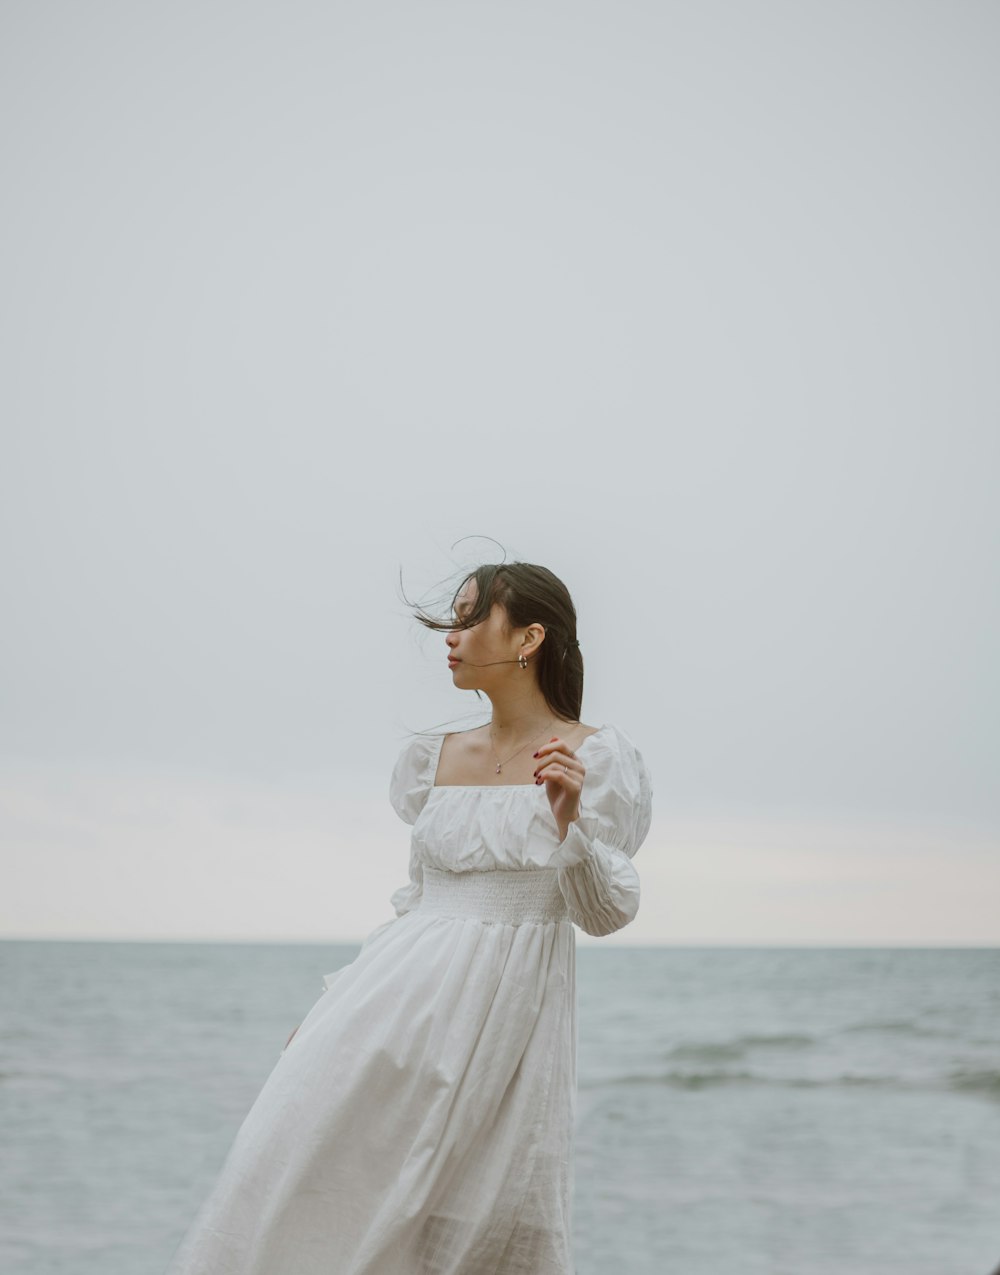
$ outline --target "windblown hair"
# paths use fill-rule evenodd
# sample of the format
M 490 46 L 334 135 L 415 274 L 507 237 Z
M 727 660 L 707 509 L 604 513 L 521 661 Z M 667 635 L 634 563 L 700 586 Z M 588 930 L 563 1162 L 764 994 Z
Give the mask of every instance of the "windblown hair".
M 582 708 L 584 668 L 576 632 L 577 615 L 569 591 L 560 579 L 545 567 L 516 561 L 481 565 L 463 576 L 451 598 L 451 618 L 447 620 L 436 618 L 416 604 L 410 604 L 418 621 L 432 630 L 449 632 L 472 627 L 488 618 L 495 603 L 504 609 L 506 630 L 536 623 L 544 626 L 545 636 L 534 658 L 539 687 L 551 711 L 563 720 L 578 722 Z M 454 610 L 459 593 L 470 578 L 476 581 L 475 605 L 459 620 Z

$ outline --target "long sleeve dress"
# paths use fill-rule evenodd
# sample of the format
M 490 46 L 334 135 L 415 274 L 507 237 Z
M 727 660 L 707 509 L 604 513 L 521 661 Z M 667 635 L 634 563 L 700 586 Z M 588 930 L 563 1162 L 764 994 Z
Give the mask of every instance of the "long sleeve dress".
M 543 785 L 434 785 L 443 736 L 417 735 L 402 749 L 392 774 L 389 800 L 411 830 L 408 883 L 390 896 L 396 915 L 369 934 L 354 961 L 324 978 L 325 989 L 288 1043 L 237 1134 L 219 1177 L 174 1258 L 166 1275 L 573 1275 L 571 1227 L 577 1041 L 574 925 L 598 937 L 625 927 L 638 912 L 639 879 L 631 859 L 647 835 L 651 814 L 651 779 L 638 749 L 623 731 L 606 723 L 574 750 L 586 768 L 580 813 L 562 842 Z

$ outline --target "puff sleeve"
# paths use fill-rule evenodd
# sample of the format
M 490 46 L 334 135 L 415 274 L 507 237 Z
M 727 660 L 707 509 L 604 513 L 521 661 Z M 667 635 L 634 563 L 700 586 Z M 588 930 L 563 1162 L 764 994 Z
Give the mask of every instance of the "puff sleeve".
M 413 825 L 425 804 L 433 782 L 436 765 L 436 750 L 433 736 L 423 735 L 411 738 L 400 752 L 390 779 L 389 797 L 394 810 L 405 823 Z M 417 861 L 414 848 L 411 841 L 409 868 L 409 882 L 394 892 L 390 900 L 398 918 L 418 906 L 422 892 L 422 865 Z
M 632 859 L 646 837 L 650 827 L 652 807 L 652 783 L 645 762 L 632 740 L 615 726 L 594 741 L 581 794 L 579 817 L 570 823 L 566 836 L 548 862 L 558 868 L 558 881 L 573 921 L 588 934 L 601 937 L 620 929 L 633 920 L 639 907 L 640 881 Z
M 407 742 L 398 757 L 391 775 L 389 790 L 390 801 L 397 814 L 408 824 L 413 824 L 422 809 L 434 780 L 436 761 L 433 736 L 416 736 Z M 419 905 L 423 885 L 421 864 L 417 861 L 411 840 L 409 867 L 409 882 L 395 891 L 389 898 L 396 914 L 370 932 L 363 941 L 360 950 L 364 951 L 402 916 Z M 328 991 L 346 966 L 323 976 L 323 989 Z

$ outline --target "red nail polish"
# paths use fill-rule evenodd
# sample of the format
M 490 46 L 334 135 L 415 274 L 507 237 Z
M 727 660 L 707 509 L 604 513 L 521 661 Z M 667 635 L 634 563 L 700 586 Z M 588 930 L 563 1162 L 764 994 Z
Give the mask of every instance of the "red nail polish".
M 539 755 L 537 751 L 532 754 L 533 757 L 537 757 Z

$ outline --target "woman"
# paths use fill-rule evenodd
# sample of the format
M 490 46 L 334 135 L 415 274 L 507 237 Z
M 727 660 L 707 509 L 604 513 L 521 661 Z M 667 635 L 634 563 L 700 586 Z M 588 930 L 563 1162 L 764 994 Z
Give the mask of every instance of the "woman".
M 571 1274 L 572 1142 L 576 1093 L 575 925 L 596 936 L 627 926 L 637 912 L 640 885 L 631 858 L 647 835 L 651 810 L 650 778 L 637 748 L 617 726 L 581 723 L 583 672 L 572 599 L 562 582 L 544 567 L 518 562 L 480 567 L 462 580 L 446 622 L 417 611 L 420 622 L 445 634 L 453 685 L 488 696 L 491 720 L 469 731 L 415 737 L 401 750 L 390 781 L 390 802 L 412 830 L 408 884 L 391 896 L 396 915 L 368 935 L 355 961 L 324 979 L 326 989 L 289 1041 L 238 1133 L 218 1181 L 167 1275 L 567 1275 Z

